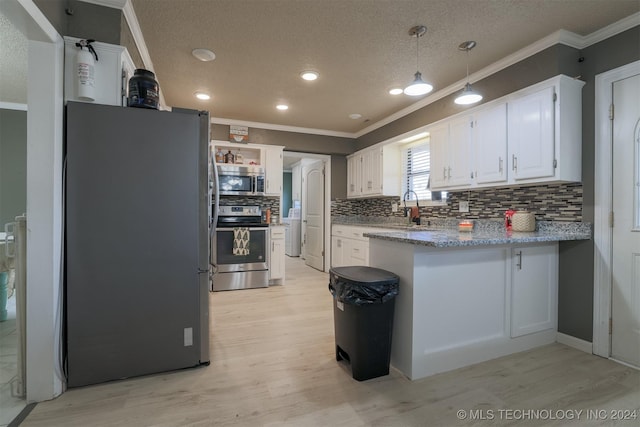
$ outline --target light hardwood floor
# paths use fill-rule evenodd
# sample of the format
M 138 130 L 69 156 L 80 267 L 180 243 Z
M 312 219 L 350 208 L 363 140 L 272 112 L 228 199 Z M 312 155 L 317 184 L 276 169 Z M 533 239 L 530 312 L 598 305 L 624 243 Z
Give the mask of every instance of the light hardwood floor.
M 306 267 L 299 259 L 287 258 L 285 286 L 261 289 L 211 293 L 211 366 L 69 390 L 58 399 L 38 404 L 22 425 L 27 426 L 270 426 L 441 426 L 464 425 L 611 425 L 610 412 L 605 412 L 609 419 L 587 420 L 586 410 L 640 410 L 640 372 L 601 358 L 558 344 L 551 345 L 411 382 L 392 369 L 391 375 L 363 382 L 352 380 L 347 364 L 336 362 L 334 352 L 332 299 L 327 287 L 329 276 Z M 517 420 L 526 414 L 499 410 L 549 410 L 554 418 L 571 416 L 565 411 L 584 410 L 579 419 Z M 457 410 L 483 410 L 474 414 L 488 418 L 493 414 L 493 420 L 458 420 Z M 639 425 L 636 419 L 618 425 Z

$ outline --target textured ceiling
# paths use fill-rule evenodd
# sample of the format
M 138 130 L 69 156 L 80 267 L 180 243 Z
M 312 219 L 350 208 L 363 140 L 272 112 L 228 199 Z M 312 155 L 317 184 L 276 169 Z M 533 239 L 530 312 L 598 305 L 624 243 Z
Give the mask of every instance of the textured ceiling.
M 16 29 L 2 13 L 0 13 L 0 102 L 4 102 L 26 104 L 27 100 L 27 41 L 23 34 Z
M 416 70 L 416 39 L 408 35 L 408 29 L 417 24 L 427 25 L 427 34 L 420 39 L 420 69 L 425 79 L 434 85 L 434 92 L 465 78 L 467 56 L 456 48 L 464 40 L 476 40 L 477 46 L 469 55 L 471 73 L 497 61 L 560 29 L 586 35 L 632 14 L 640 9 L 639 0 L 274 0 L 132 0 L 167 105 L 210 110 L 214 117 L 346 132 L 356 132 L 410 105 L 424 97 L 392 96 L 387 91 L 394 86 L 407 86 Z M 199 62 L 190 53 L 193 48 L 209 48 L 218 57 L 212 62 Z M 317 70 L 321 77 L 314 82 L 305 82 L 298 77 L 305 68 Z M 193 93 L 199 90 L 210 92 L 212 99 L 205 102 L 194 99 Z M 281 102 L 291 105 L 287 112 L 277 111 L 274 106 Z M 352 120 L 348 116 L 353 113 L 362 114 L 362 119 Z

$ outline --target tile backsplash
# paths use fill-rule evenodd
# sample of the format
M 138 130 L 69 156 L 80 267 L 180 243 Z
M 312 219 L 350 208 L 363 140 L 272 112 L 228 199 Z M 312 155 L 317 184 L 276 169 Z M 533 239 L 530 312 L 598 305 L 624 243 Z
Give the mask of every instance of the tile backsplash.
M 533 212 L 538 220 L 545 221 L 565 221 L 578 222 L 582 221 L 582 184 L 578 183 L 570 184 L 556 184 L 511 188 L 492 188 L 450 192 L 446 204 L 442 206 L 420 207 L 421 217 L 432 218 L 489 219 L 502 219 L 507 209 L 526 210 Z M 399 197 L 384 197 L 365 199 L 337 199 L 331 202 L 331 216 L 348 216 L 352 215 L 371 216 L 403 216 L 402 203 Z M 458 208 L 461 201 L 469 200 L 469 213 L 459 213 Z M 393 201 L 399 204 L 398 212 L 392 212 L 392 205 Z

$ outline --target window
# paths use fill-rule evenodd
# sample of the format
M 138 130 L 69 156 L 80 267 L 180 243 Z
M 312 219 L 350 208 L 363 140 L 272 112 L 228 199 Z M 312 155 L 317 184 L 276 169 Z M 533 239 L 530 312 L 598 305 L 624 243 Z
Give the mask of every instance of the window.
M 408 191 L 414 191 L 418 196 L 418 200 L 431 200 L 431 193 L 427 187 L 429 182 L 430 172 L 430 148 L 428 142 L 421 142 L 404 150 L 403 155 L 404 170 L 403 195 Z M 413 193 L 407 195 L 407 199 L 414 199 L 415 195 Z

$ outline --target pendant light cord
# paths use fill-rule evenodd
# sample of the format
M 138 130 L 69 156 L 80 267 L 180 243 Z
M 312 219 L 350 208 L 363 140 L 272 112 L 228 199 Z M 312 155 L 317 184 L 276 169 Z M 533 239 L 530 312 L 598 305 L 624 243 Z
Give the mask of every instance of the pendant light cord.
M 416 70 L 419 71 L 419 37 L 420 37 L 419 33 L 416 33 Z
M 469 50 L 471 49 L 467 49 L 466 51 L 467 55 L 467 73 L 467 83 L 469 83 Z

